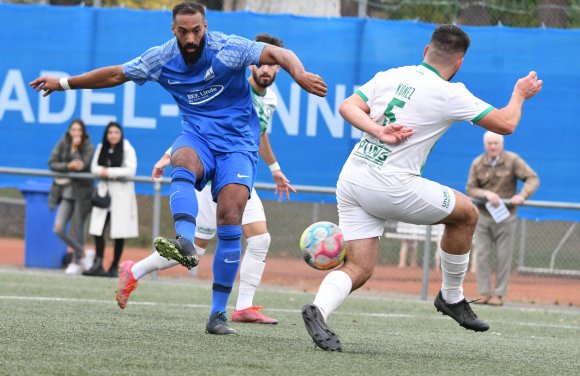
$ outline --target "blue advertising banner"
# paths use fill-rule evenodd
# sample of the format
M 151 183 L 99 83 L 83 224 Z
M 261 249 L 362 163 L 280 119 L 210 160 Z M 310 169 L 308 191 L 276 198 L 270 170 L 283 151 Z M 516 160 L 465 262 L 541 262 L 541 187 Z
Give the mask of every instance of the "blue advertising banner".
M 111 89 L 67 91 L 43 98 L 27 84 L 40 75 L 66 76 L 79 74 L 102 66 L 123 64 L 147 49 L 171 39 L 171 12 L 102 8 L 34 6 L 0 4 L 0 48 L 3 52 L 0 61 L 0 166 L 46 169 L 50 152 L 73 119 L 82 118 L 86 123 L 94 144 L 101 142 L 104 126 L 113 119 L 124 125 L 126 136 L 137 150 L 139 175 L 149 175 L 153 165 L 180 132 L 179 114 L 171 96 L 153 82 L 139 87 L 130 83 Z M 293 184 L 334 187 L 342 165 L 360 134 L 342 119 L 338 112 L 340 103 L 379 71 L 398 66 L 419 64 L 435 25 L 412 21 L 391 21 L 349 18 L 316 18 L 287 15 L 268 15 L 240 12 L 230 13 L 209 11 L 207 15 L 209 29 L 251 38 L 264 32 L 277 36 L 299 56 L 308 70 L 323 76 L 328 85 L 328 97 L 322 98 L 307 94 L 284 72 L 280 71 L 273 88 L 280 101 L 270 131 L 270 139 L 283 170 Z M 514 135 L 506 137 L 505 148 L 521 155 L 540 175 L 541 185 L 533 200 L 580 202 L 580 149 L 576 144 L 580 138 L 580 127 L 574 123 L 575 110 L 580 98 L 580 54 L 576 48 L 580 43 L 580 30 L 524 29 L 500 27 L 464 27 L 473 41 L 462 68 L 453 80 L 463 82 L 477 96 L 499 108 L 507 104 L 517 79 L 536 69 L 545 86 L 539 95 L 526 103 L 521 123 Z M 483 152 L 483 129 L 467 123 L 458 123 L 441 138 L 427 162 L 423 175 L 463 192 L 471 160 Z M 23 178 L 0 174 L 0 186 L 17 186 Z M 270 172 L 261 161 L 257 181 L 271 184 Z M 523 216 L 549 217 L 546 211 L 523 211 Z M 151 188 L 144 185 L 139 188 L 144 193 L 151 193 Z M 306 199 L 307 195 L 293 195 L 294 200 Z M 269 192 L 262 197 L 274 197 Z

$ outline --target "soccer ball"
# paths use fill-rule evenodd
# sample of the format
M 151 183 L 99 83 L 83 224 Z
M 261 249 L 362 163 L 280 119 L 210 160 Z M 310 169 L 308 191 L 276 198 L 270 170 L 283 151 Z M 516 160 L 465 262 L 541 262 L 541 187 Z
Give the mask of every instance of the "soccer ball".
M 303 257 L 307 264 L 316 269 L 321 270 L 328 270 L 336 267 L 342 263 L 344 259 L 346 251 L 344 245 L 343 235 L 341 229 L 335 224 L 330 222 L 322 221 L 313 224 L 306 228 L 301 237 L 300 242 L 300 247 Z

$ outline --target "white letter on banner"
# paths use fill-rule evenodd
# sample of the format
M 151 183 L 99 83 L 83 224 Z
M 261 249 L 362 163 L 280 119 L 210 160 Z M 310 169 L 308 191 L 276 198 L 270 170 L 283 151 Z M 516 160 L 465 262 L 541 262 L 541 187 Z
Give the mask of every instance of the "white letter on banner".
M 319 109 L 327 126 L 333 138 L 343 138 L 344 130 L 344 121 L 338 111 L 340 104 L 344 101 L 346 89 L 344 85 L 336 85 L 335 104 L 334 114 L 331 110 L 325 98 L 314 96 L 316 95 L 308 95 L 307 129 L 306 134 L 311 137 L 315 137 L 317 134 L 317 119 L 318 111 Z
M 155 129 L 156 127 L 156 118 L 138 117 L 135 116 L 135 92 L 136 84 L 130 81 L 124 84 L 123 107 L 123 126 L 136 128 Z
M 113 104 L 115 101 L 115 95 L 112 93 L 96 93 L 91 89 L 86 89 L 82 90 L 81 109 L 81 117 L 87 125 L 105 125 L 111 121 L 116 121 L 116 117 L 113 115 L 92 115 L 92 103 L 101 104 Z
M 59 124 L 67 122 L 68 120 L 72 118 L 76 105 L 76 91 L 72 90 L 66 90 L 61 94 L 66 96 L 63 109 L 59 112 L 50 112 L 50 106 L 52 95 L 45 97 L 40 96 L 39 103 L 39 109 L 38 118 L 39 123 L 52 124 Z M 66 77 L 70 74 L 60 71 L 41 71 L 40 75 L 43 76 Z M 43 94 L 42 90 L 39 94 Z
M 28 97 L 26 93 L 26 86 L 23 79 L 21 71 L 16 69 L 10 69 L 7 74 L 3 85 L 0 91 L 0 120 L 2 120 L 6 111 L 17 111 L 21 112 L 23 120 L 27 123 L 34 123 L 35 121 L 31 105 Z M 15 99 L 10 99 L 13 92 L 15 93 Z
M 278 99 L 278 105 L 275 112 L 279 116 L 287 134 L 293 136 L 297 136 L 299 133 L 300 105 L 300 89 L 299 85 L 293 82 L 290 86 L 290 101 L 289 110 L 284 103 L 283 98 L 275 84 L 271 85 L 270 87 L 276 95 Z

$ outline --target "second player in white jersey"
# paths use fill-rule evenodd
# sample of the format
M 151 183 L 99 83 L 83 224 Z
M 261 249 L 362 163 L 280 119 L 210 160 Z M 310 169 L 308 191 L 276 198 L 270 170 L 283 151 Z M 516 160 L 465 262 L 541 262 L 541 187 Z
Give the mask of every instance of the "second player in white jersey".
M 471 94 L 463 84 L 449 82 L 461 66 L 470 41 L 466 33 L 455 25 L 440 25 L 434 30 L 430 43 L 424 49 L 424 62 L 420 65 L 402 67 L 379 73 L 342 103 L 339 110 L 344 119 L 358 129 L 364 132 L 360 142 L 354 147 L 343 168 L 337 184 L 337 200 L 340 226 L 346 241 L 346 257 L 343 266 L 327 275 L 320 286 L 314 302 L 303 307 L 303 319 L 308 332 L 316 345 L 324 350 L 341 351 L 342 345 L 336 334 L 326 324 L 329 315 L 338 308 L 349 294 L 364 285 L 373 273 L 385 222 L 395 220 L 416 224 L 445 224 L 440 248 L 442 286 L 434 302 L 435 308 L 465 328 L 475 331 L 486 331 L 490 326 L 475 314 L 463 294 L 462 284 L 468 264 L 473 235 L 478 217 L 477 209 L 465 195 L 435 182 L 421 177 L 421 172 L 429 154 L 442 134 L 455 122 L 468 120 L 496 133 L 511 134 L 517 126 L 521 116 L 523 102 L 540 91 L 542 84 L 534 71 L 516 83 L 510 102 L 502 109 L 495 109 Z
M 345 182 L 370 189 L 361 200 L 371 203 L 374 211 L 370 214 L 378 220 L 366 221 L 365 226 L 361 226 L 359 214 L 355 216 L 339 202 L 339 210 L 344 214 L 341 221 L 346 240 L 361 239 L 371 236 L 380 236 L 383 230 L 383 219 L 387 219 L 419 224 L 431 224 L 439 221 L 451 213 L 455 205 L 455 196 L 450 188 L 427 179 L 419 178 L 428 156 L 438 140 L 453 123 L 464 120 L 477 122 L 494 108 L 471 94 L 462 83 L 452 83 L 442 79 L 439 72 L 428 63 L 422 65 L 401 67 L 378 73 L 372 79 L 357 90 L 356 94 L 368 105 L 370 118 L 376 123 L 382 125 L 400 123 L 413 130 L 413 135 L 403 143 L 392 145 L 386 144 L 369 133 L 365 133 L 354 147 L 341 172 L 337 191 L 339 196 L 344 196 L 349 189 Z

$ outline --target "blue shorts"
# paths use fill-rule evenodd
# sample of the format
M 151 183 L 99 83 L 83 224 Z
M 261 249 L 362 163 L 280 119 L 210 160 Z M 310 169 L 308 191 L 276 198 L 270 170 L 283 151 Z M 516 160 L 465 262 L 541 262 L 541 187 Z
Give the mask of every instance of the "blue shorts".
M 228 184 L 238 184 L 246 186 L 249 191 L 249 196 L 253 188 L 257 169 L 258 151 L 248 151 L 220 152 L 210 149 L 206 143 L 200 138 L 192 133 L 186 132 L 182 132 L 175 141 L 172 147 L 172 153 L 182 147 L 189 147 L 194 149 L 197 153 L 204 167 L 204 173 L 202 179 L 196 182 L 195 186 L 198 191 L 201 191 L 209 181 L 212 181 L 212 187 L 211 191 L 213 200 L 217 202 L 217 197 L 222 188 Z

